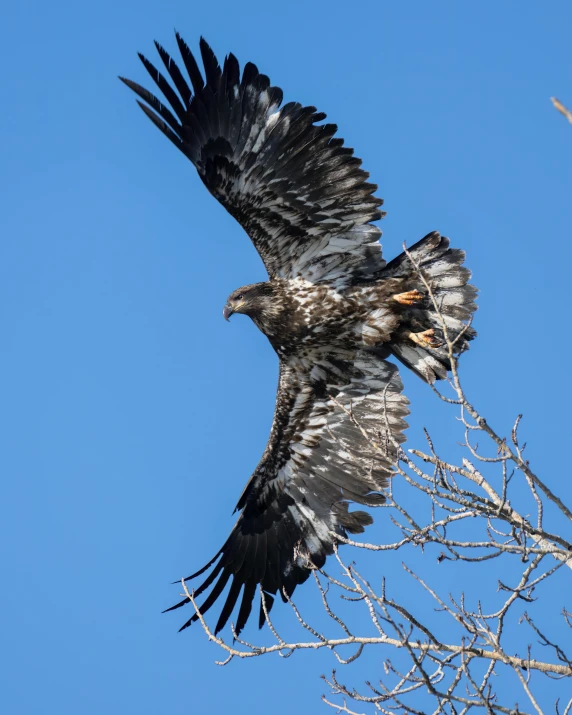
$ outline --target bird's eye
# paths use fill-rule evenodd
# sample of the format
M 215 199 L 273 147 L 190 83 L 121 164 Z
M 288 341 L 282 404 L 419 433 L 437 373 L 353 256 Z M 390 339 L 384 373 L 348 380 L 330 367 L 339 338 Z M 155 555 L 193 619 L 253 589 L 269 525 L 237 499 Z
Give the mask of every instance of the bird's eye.
M 236 300 L 243 300 L 244 297 L 243 294 L 240 294 L 236 296 Z

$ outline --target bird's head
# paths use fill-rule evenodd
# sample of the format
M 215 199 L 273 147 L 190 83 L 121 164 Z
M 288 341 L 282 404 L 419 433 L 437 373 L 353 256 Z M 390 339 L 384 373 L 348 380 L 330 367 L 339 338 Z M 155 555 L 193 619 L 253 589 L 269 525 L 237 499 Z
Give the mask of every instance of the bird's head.
M 244 286 L 232 292 L 228 298 L 226 304 L 223 309 L 223 316 L 227 321 L 233 313 L 239 313 L 245 314 L 251 317 L 255 322 L 259 322 L 266 315 L 271 314 L 276 310 L 275 299 L 275 291 L 273 286 L 268 282 L 263 282 Z

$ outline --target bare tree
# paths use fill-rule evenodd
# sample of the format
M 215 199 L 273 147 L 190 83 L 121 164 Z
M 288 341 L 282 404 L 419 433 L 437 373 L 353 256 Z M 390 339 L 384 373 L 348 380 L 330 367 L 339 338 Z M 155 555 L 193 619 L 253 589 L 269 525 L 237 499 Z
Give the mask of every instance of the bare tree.
M 323 677 L 331 692 L 322 701 L 339 713 L 362 715 L 366 713 L 466 713 L 473 709 L 490 713 L 572 713 L 572 613 L 565 607 L 572 599 L 572 512 L 529 464 L 519 434 L 520 414 L 507 438 L 499 434 L 469 401 L 460 381 L 456 351 L 459 335 L 450 335 L 444 320 L 440 320 L 452 367 L 446 395 L 433 387 L 435 394 L 455 412 L 462 437 L 460 457 L 444 459 L 427 431 L 424 449 L 399 450 L 399 462 L 383 508 L 390 510 L 388 541 L 378 545 L 337 537 L 338 541 L 369 552 L 420 554 L 431 564 L 430 580 L 403 562 L 403 570 L 417 591 L 413 606 L 383 577 L 375 587 L 353 563 L 344 562 L 336 550 L 331 570 L 315 569 L 313 573 L 324 616 L 319 623 L 308 623 L 293 600 L 288 599 L 301 638 L 287 639 L 274 626 L 267 611 L 263 592 L 261 598 L 273 640 L 271 645 L 254 645 L 235 635 L 231 644 L 211 632 L 184 581 L 183 590 L 193 603 L 206 635 L 226 653 L 221 666 L 236 658 L 242 659 L 275 654 L 288 657 L 296 651 L 328 649 L 342 666 L 360 660 L 360 681 L 365 667 L 373 667 L 372 680 L 351 687 L 343 683 L 337 671 Z M 459 571 L 456 589 L 443 592 L 437 563 Z M 551 613 L 545 598 L 547 588 L 561 595 L 561 611 Z M 441 310 L 430 285 L 412 256 L 408 253 L 439 315 Z M 485 562 L 497 567 L 496 577 L 478 571 Z M 555 102 L 558 109 L 571 119 L 570 112 Z M 365 657 L 375 649 L 376 659 Z M 375 447 L 383 450 L 383 439 Z

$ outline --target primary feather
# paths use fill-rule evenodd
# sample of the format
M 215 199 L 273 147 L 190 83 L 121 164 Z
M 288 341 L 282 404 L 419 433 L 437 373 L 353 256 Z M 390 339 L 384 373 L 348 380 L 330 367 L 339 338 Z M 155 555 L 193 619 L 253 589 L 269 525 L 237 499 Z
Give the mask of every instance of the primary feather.
M 326 117 L 312 108 L 292 102 L 282 106 L 282 93 L 251 63 L 246 64 L 241 79 L 237 59 L 231 54 L 226 58 L 222 71 L 208 44 L 201 39 L 201 53 L 205 68 L 205 84 L 192 54 L 178 34 L 177 39 L 193 85 L 194 94 L 175 62 L 161 46 L 157 45 L 164 65 L 177 91 L 171 87 L 161 72 L 141 54 L 143 64 L 171 107 L 172 112 L 148 91 L 130 80 L 121 78 L 146 104 L 140 105 L 156 125 L 193 163 L 207 188 L 239 222 L 250 236 L 270 275 L 324 280 L 341 265 L 342 255 L 345 273 L 354 265 L 364 274 L 364 258 L 371 257 L 374 269 L 381 268 L 380 230 L 368 223 L 381 217 L 381 200 L 372 195 L 376 186 L 367 182 L 368 175 L 361 167 L 361 161 L 339 140 L 332 140 L 337 126 L 330 124 L 317 124 Z

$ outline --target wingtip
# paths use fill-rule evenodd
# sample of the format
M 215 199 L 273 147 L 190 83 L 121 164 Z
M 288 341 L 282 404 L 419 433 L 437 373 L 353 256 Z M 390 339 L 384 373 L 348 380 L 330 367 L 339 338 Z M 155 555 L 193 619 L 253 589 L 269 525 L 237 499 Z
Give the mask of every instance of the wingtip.
M 190 598 L 186 597 L 183 600 L 168 608 L 161 612 L 164 613 L 175 610 L 191 602 Z
M 206 52 L 204 51 L 212 52 L 212 49 L 207 41 L 204 36 L 201 35 L 199 39 L 199 46 L 201 53 Z
M 191 626 L 195 619 L 191 618 L 182 626 L 178 629 L 178 633 L 180 633 L 186 629 Z
M 175 34 L 176 40 L 179 46 L 183 45 L 184 47 L 187 44 L 182 35 L 175 29 Z
M 136 83 L 131 80 L 128 78 L 121 76 L 118 75 L 118 79 L 123 83 L 130 89 L 135 92 Z

